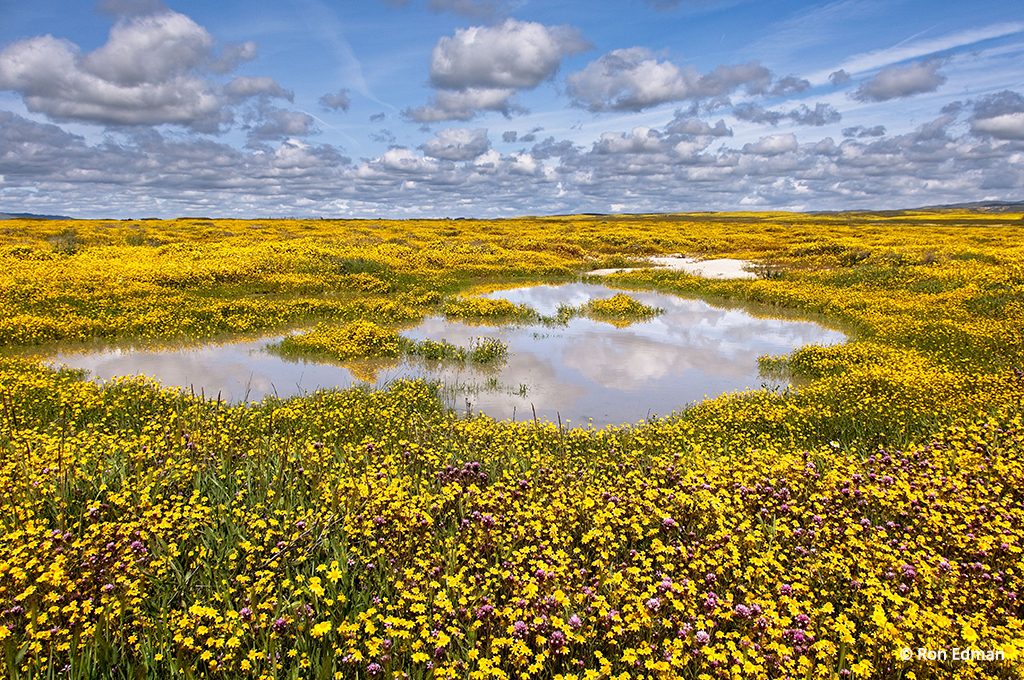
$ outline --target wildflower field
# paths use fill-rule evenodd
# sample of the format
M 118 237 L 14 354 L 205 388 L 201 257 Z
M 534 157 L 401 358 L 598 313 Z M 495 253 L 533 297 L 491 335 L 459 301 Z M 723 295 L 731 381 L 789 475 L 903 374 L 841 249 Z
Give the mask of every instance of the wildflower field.
M 0 669 L 12 678 L 1024 678 L 1024 215 L 924 211 L 804 215 L 788 213 L 554 217 L 483 221 L 0 221 Z M 655 290 L 828 322 L 848 331 L 851 342 L 762 359 L 762 369 L 793 377 L 795 388 L 723 396 L 650 422 L 598 430 L 458 417 L 445 409 L 432 384 L 399 381 L 385 391 L 358 389 L 239 405 L 170 390 L 134 377 L 99 386 L 79 373 L 48 368 L 41 359 L 67 343 L 177 343 L 302 327 L 315 328 L 297 339 L 339 357 L 403 352 L 393 328 L 435 314 L 493 325 L 522 319 L 530 309 L 473 296 L 474 292 L 529 283 L 571 281 L 590 269 L 630 266 L 646 256 L 673 253 L 752 260 L 761 278 L 713 281 L 666 269 L 623 272 L 605 280 L 625 290 Z M 650 316 L 624 296 L 596 314 Z M 954 650 L 998 651 L 998 658 L 954 658 Z M 918 650 L 945 650 L 946 659 L 922 658 Z

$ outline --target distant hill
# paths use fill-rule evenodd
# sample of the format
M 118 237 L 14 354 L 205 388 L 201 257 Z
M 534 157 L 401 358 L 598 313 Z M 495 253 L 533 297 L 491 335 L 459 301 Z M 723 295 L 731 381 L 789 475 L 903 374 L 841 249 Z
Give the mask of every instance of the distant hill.
M 1024 212 L 1024 201 L 978 201 L 972 202 L 925 206 L 919 209 L 923 210 L 942 209 L 962 209 L 975 210 L 983 212 Z
M 69 220 L 74 218 L 65 216 L 28 213 L 4 213 L 0 212 L 0 220 L 15 219 L 29 219 L 52 220 Z

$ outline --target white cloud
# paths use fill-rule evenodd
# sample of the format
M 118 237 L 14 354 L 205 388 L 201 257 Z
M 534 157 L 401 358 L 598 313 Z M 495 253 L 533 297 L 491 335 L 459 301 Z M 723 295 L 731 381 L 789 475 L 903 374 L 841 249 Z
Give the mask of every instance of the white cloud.
M 193 70 L 210 56 L 214 41 L 207 31 L 183 14 L 168 11 L 153 15 L 145 15 L 119 20 L 112 28 L 107 42 L 80 60 L 83 70 L 106 81 L 128 86 L 165 81 Z
M 588 46 L 576 30 L 563 26 L 549 27 L 539 23 L 509 19 L 496 26 L 476 26 L 457 30 L 454 36 L 441 38 L 433 50 L 430 68 L 431 83 L 438 88 L 460 90 L 470 88 L 508 88 L 521 89 L 534 87 L 554 74 L 564 56 L 584 49 Z
M 463 90 L 441 90 L 435 93 L 431 102 L 427 105 L 406 110 L 403 114 L 409 119 L 424 123 L 452 120 L 469 121 L 482 111 L 497 111 L 509 116 L 517 107 L 510 101 L 516 90 L 497 88 L 470 88 Z
M 265 107 L 257 112 L 258 119 L 250 128 L 250 140 L 282 139 L 313 134 L 317 131 L 313 117 L 303 112 L 286 110 L 270 107 Z
M 938 72 L 941 62 L 934 60 L 903 65 L 890 66 L 881 70 L 857 89 L 852 96 L 861 101 L 885 101 L 935 91 L 948 79 Z
M 971 130 L 977 134 L 1005 140 L 1024 140 L 1024 97 L 1019 93 L 1005 90 L 982 98 L 974 104 L 971 119 Z
M 566 77 L 568 92 L 575 105 L 593 111 L 638 111 L 668 102 L 724 96 L 744 86 L 749 93 L 764 93 L 770 90 L 772 80 L 771 70 L 754 62 L 735 65 L 722 65 L 703 75 L 691 67 L 681 67 L 667 60 L 657 58 L 651 51 L 641 47 L 614 50 L 593 61 L 581 70 Z M 776 83 L 777 93 L 788 93 L 804 89 L 803 80 L 788 77 Z
M 214 128 L 220 123 L 221 103 L 210 84 L 198 77 L 175 72 L 176 66 L 157 67 L 154 63 L 135 71 L 129 68 L 119 69 L 109 56 L 99 62 L 106 72 L 118 79 L 108 80 L 85 68 L 76 45 L 47 35 L 13 43 L 0 52 L 0 89 L 12 90 L 21 94 L 29 111 L 43 113 L 55 119 L 75 119 L 106 124 L 149 124 L 174 123 L 204 129 Z M 153 82 L 134 82 L 134 78 L 146 72 L 159 72 L 169 77 Z
M 798 147 L 796 136 L 792 133 L 784 134 L 769 135 L 761 138 L 757 143 L 747 144 L 743 145 L 743 153 L 768 156 L 772 156 L 794 151 L 796 151 Z
M 666 128 L 667 132 L 671 134 L 683 134 L 687 135 L 721 137 L 733 135 L 733 131 L 726 126 L 724 119 L 719 119 L 713 127 L 707 121 L 688 115 L 683 112 L 677 112 L 676 115 Z
M 325 94 L 319 98 L 319 102 L 322 107 L 331 110 L 347 111 L 351 104 L 347 89 L 343 88 L 335 92 Z
M 636 111 L 662 103 L 681 100 L 691 95 L 695 90 L 699 76 L 694 69 L 684 69 L 668 61 L 657 59 L 648 49 L 635 47 L 615 50 L 593 61 L 582 70 L 567 76 L 568 91 L 575 104 L 592 111 L 623 110 Z
M 754 61 L 743 64 L 718 66 L 706 75 L 702 76 L 698 84 L 698 95 L 704 97 L 712 97 L 725 95 L 731 93 L 743 85 L 750 94 L 761 94 L 768 91 L 772 80 L 772 74 L 770 70 Z M 801 81 L 790 76 L 777 83 L 781 93 L 794 88 L 805 89 Z
M 451 128 L 440 131 L 423 145 L 424 154 L 434 158 L 453 161 L 464 161 L 476 158 L 488 151 L 490 144 L 486 129 Z
M 516 175 L 536 175 L 542 172 L 543 168 L 531 154 L 523 152 L 513 154 L 509 159 L 509 172 Z
M 574 28 L 508 19 L 496 26 L 476 26 L 457 30 L 453 36 L 441 38 L 433 50 L 430 68 L 430 80 L 435 90 L 432 101 L 424 106 L 407 109 L 406 118 L 421 122 L 433 122 L 447 120 L 470 120 L 482 111 L 499 111 L 507 115 L 521 109 L 511 101 L 517 90 L 532 89 L 555 74 L 564 56 L 587 48 L 587 44 Z
M 376 162 L 384 169 L 401 173 L 419 174 L 433 171 L 437 166 L 436 161 L 416 154 L 409 149 L 402 147 L 398 147 L 387 150 Z
M 224 88 L 224 93 L 231 97 L 241 99 L 260 96 L 285 99 L 291 102 L 294 98 L 294 93 L 284 88 L 273 79 L 269 77 L 236 77 L 227 83 Z
M 1016 112 L 987 118 L 977 119 L 972 122 L 972 127 L 974 131 L 1002 139 L 1024 140 L 1024 112 Z
M 17 41 L 0 50 L 0 89 L 13 91 L 21 95 L 28 110 L 44 114 L 56 120 L 74 120 L 110 125 L 144 125 L 175 124 L 211 133 L 232 119 L 229 102 L 260 94 L 290 98 L 290 94 L 270 79 L 238 78 L 223 90 L 203 75 L 204 70 L 221 70 L 229 62 L 235 63 L 255 55 L 255 48 L 250 42 L 228 47 L 218 56 L 214 51 L 214 41 L 207 31 L 185 15 L 167 10 L 154 14 L 140 14 L 120 17 L 111 29 L 106 43 L 84 56 L 76 44 L 47 35 Z
M 594 152 L 599 154 L 646 153 L 657 153 L 665 151 L 665 145 L 661 134 L 655 130 L 644 127 L 637 127 L 627 134 L 604 133 L 594 145 Z
M 218 73 L 228 73 L 234 70 L 242 63 L 253 60 L 257 54 L 257 46 L 255 42 L 248 41 L 241 43 L 232 43 L 224 46 L 221 50 L 218 56 L 209 62 L 208 66 L 211 71 Z
M 840 87 L 849 83 L 852 79 L 851 75 L 844 69 L 839 69 L 829 74 L 828 80 L 834 87 Z
M 789 120 L 799 125 L 822 126 L 838 122 L 841 118 L 841 114 L 830 104 L 822 103 L 817 103 L 813 109 L 804 104 L 788 111 L 770 110 L 753 103 L 749 102 L 734 106 L 733 113 L 739 120 L 762 124 L 778 125 L 782 120 Z

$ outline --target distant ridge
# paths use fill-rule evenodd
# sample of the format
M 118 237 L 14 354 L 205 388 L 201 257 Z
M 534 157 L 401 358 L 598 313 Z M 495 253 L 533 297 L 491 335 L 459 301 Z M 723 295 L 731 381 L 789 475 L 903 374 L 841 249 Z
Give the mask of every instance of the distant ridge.
M 956 209 L 967 209 L 985 212 L 1024 212 L 1024 200 L 1020 201 L 982 201 L 948 204 L 925 206 L 917 209 L 921 210 Z
M 38 214 L 30 213 L 6 213 L 0 212 L 0 220 L 15 219 L 30 219 L 53 220 L 68 220 L 75 219 L 67 216 Z
M 1024 200 L 1018 201 L 979 201 L 929 205 L 912 208 L 903 208 L 879 210 L 860 209 L 810 210 L 800 211 L 808 215 L 840 215 L 846 213 L 868 213 L 884 215 L 894 215 L 910 211 L 949 210 L 967 210 L 991 213 L 1024 213 Z M 629 216 L 658 215 L 666 216 L 703 213 L 727 216 L 732 210 L 693 210 L 695 211 L 650 213 L 646 212 L 630 213 L 610 213 L 594 212 L 560 213 L 542 215 L 546 217 L 589 217 L 594 218 L 618 216 L 622 217 Z M 67 216 L 31 213 L 20 213 L 0 212 L 0 220 L 28 219 L 45 220 L 74 220 L 79 219 Z M 206 220 L 211 221 L 218 218 L 199 216 L 180 216 L 169 218 L 154 217 L 132 218 L 109 218 L 124 221 L 143 221 Z M 323 220 L 346 219 L 356 219 L 371 220 L 380 218 L 353 218 L 317 216 L 280 218 L 266 217 L 244 218 L 227 218 L 236 220 L 253 219 L 319 219 Z M 434 219 L 465 220 L 478 220 L 486 218 L 460 216 Z

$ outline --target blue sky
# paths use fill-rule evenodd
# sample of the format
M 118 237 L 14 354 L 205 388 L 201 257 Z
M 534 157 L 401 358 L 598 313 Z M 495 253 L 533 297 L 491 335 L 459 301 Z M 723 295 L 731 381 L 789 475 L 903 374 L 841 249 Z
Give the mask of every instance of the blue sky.
M 249 216 L 495 216 L 550 213 L 689 210 L 890 208 L 975 200 L 1024 199 L 1024 7 L 1020 3 L 848 0 L 824 3 L 727 0 L 609 0 L 603 3 L 526 0 L 277 0 L 202 2 L 135 0 L 0 2 L 0 211 L 54 212 L 85 217 L 201 214 Z

